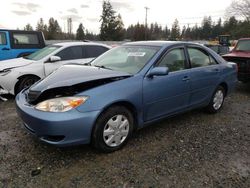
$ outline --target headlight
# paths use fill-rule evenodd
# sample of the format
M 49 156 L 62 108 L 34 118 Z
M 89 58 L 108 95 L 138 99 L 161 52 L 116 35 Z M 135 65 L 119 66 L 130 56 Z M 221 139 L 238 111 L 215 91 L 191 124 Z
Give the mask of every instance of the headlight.
M 5 69 L 1 71 L 0 70 L 0 75 L 3 76 L 4 76 L 10 73 L 11 71 L 11 69 Z
M 85 102 L 88 98 L 87 96 L 81 96 L 77 97 L 64 97 L 47 100 L 40 103 L 35 106 L 35 109 L 42 111 L 49 112 L 65 112 L 75 108 L 79 106 Z

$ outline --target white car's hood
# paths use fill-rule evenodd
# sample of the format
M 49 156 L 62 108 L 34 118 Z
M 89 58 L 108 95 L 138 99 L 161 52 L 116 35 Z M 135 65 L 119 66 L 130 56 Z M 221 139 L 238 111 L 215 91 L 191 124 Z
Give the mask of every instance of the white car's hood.
M 12 59 L 8 60 L 0 61 L 0 71 L 6 69 L 20 67 L 30 64 L 34 61 L 31 60 L 22 58 L 15 58 L 17 59 Z

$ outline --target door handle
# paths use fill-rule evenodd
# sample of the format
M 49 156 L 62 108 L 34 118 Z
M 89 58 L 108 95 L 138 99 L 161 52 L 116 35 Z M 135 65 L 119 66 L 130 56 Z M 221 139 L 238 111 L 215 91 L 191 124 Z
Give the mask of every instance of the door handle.
M 188 76 L 184 76 L 182 80 L 183 81 L 189 81 L 190 79 L 190 77 Z
M 218 72 L 221 71 L 217 68 L 213 69 L 214 72 Z
M 3 48 L 1 49 L 3 50 L 10 50 L 10 49 L 5 47 Z

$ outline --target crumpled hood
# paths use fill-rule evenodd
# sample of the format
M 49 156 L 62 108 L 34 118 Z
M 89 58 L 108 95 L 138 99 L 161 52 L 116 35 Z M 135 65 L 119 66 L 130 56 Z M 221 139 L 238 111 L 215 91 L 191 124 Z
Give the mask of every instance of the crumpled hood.
M 34 91 L 38 91 L 41 93 L 46 90 L 54 88 L 65 87 L 84 83 L 102 79 L 111 78 L 122 77 L 131 76 L 131 75 L 127 73 L 110 70 L 107 69 L 90 66 L 76 65 L 65 65 L 55 71 L 56 72 L 54 72 L 44 79 L 32 86 L 31 86 L 30 90 Z
M 7 60 L 1 61 L 0 62 L 0 71 L 5 69 L 14 68 L 25 66 L 30 64 L 34 61 L 22 58 L 16 58 L 14 59 Z

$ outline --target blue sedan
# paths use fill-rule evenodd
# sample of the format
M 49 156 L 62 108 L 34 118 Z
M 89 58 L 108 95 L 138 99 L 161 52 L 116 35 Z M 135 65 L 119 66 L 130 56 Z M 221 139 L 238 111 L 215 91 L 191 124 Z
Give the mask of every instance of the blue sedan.
M 78 144 L 91 144 L 100 151 L 111 152 L 119 149 L 125 145 L 134 131 L 158 120 L 194 109 L 204 107 L 209 113 L 216 113 L 221 109 L 225 98 L 235 87 L 237 80 L 237 69 L 236 64 L 227 62 L 213 51 L 203 46 L 193 43 L 157 41 L 149 41 L 145 42 L 132 42 L 113 49 L 100 56 L 91 63 L 83 65 L 72 64 L 63 66 L 49 76 L 18 94 L 16 98 L 17 111 L 24 123 L 25 128 L 44 142 L 58 146 L 68 146 Z

